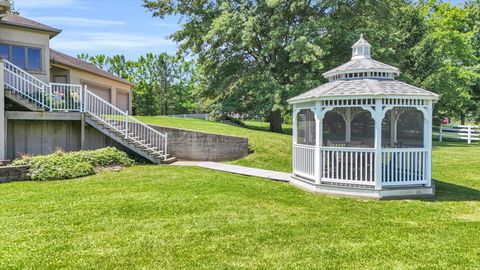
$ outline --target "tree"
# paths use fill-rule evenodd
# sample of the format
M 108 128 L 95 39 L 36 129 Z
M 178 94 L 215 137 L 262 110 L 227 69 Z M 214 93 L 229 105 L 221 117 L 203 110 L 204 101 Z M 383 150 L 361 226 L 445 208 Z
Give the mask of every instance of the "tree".
M 192 53 L 198 56 L 198 61 L 202 68 L 204 77 L 202 93 L 214 105 L 213 109 L 222 113 L 242 111 L 257 114 L 268 113 L 271 131 L 281 132 L 282 111 L 286 110 L 286 100 L 295 95 L 320 83 L 323 64 L 322 58 L 325 54 L 329 43 L 325 30 L 328 6 L 322 1 L 285 0 L 277 1 L 193 1 L 145 0 L 145 7 L 152 11 L 154 16 L 181 15 L 184 21 L 182 29 L 173 34 L 171 38 L 180 44 L 180 53 Z
M 131 82 L 135 85 L 133 89 L 133 109 L 135 114 L 142 115 L 162 115 L 186 113 L 192 112 L 195 108 L 194 95 L 193 93 L 196 79 L 195 75 L 195 64 L 191 61 L 186 61 L 182 58 L 169 55 L 165 53 L 156 55 L 149 53 L 135 61 L 126 60 L 123 55 L 117 55 L 110 57 L 103 55 L 91 56 L 87 54 L 81 54 L 77 57 L 94 65 Z
M 477 110 L 478 104 L 474 99 L 474 90 L 478 85 L 479 73 L 478 64 L 479 58 L 475 55 L 476 49 L 474 44 L 475 28 L 476 23 L 469 22 L 467 9 L 440 2 L 427 2 L 419 4 L 419 9 L 422 15 L 426 30 L 420 42 L 412 48 L 413 65 L 405 70 L 405 78 L 414 84 L 438 93 L 442 96 L 436 108 L 437 115 L 456 116 L 461 119 L 463 125 L 467 117 Z
M 418 17 L 411 3 L 406 0 L 381 1 L 371 0 L 318 1 L 292 0 L 242 0 L 192 1 L 144 0 L 145 6 L 156 16 L 162 18 L 168 15 L 180 15 L 183 21 L 182 28 L 170 37 L 179 44 L 181 53 L 192 53 L 197 56 L 204 75 L 203 89 L 204 99 L 212 105 L 215 111 L 226 112 L 242 112 L 258 114 L 265 114 L 269 116 L 271 131 L 281 132 L 281 114 L 287 112 L 287 99 L 319 85 L 323 80 L 322 73 L 350 58 L 350 47 L 362 32 L 379 47 L 377 52 L 380 60 L 387 60 L 391 63 L 401 63 L 408 51 L 404 44 L 417 38 L 418 32 L 413 26 Z

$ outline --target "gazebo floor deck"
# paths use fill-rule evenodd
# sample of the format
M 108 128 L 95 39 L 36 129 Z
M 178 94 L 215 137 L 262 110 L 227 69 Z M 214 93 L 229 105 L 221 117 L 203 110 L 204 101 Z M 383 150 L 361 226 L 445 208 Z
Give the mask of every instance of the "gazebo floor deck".
M 362 198 L 382 200 L 389 199 L 406 199 L 410 198 L 414 199 L 425 198 L 433 198 L 435 193 L 434 180 L 431 187 L 427 187 L 423 185 L 393 186 L 382 187 L 382 189 L 375 189 L 375 187 L 370 185 L 352 184 L 346 183 L 324 182 L 317 184 L 314 183 L 310 180 L 294 175 L 291 180 L 290 183 L 298 187 L 311 192 L 325 194 L 355 197 Z

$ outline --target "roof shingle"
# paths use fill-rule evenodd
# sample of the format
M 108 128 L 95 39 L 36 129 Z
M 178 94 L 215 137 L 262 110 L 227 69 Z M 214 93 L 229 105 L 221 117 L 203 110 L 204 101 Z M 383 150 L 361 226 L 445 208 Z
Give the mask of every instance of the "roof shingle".
M 133 84 L 127 80 L 121 78 L 101 69 L 94 65 L 77 58 L 70 56 L 52 49 L 50 51 L 50 57 L 51 61 L 55 62 L 71 67 L 77 68 L 82 70 L 88 72 L 104 77 L 117 81 L 133 86 Z
M 354 96 L 406 96 L 425 97 L 434 99 L 438 99 L 438 95 L 434 93 L 408 84 L 403 82 L 391 79 L 378 79 L 360 78 L 362 79 L 340 80 L 327 83 L 295 97 L 289 100 L 291 102 L 314 98 L 321 98 L 323 97 L 328 98 Z
M 50 32 L 53 34 L 49 37 L 53 37 L 55 36 L 61 32 L 61 30 L 51 27 L 46 25 L 18 15 L 14 14 L 10 12 L 6 12 L 3 16 L 0 17 L 0 24 L 4 24 L 8 25 L 24 27 Z

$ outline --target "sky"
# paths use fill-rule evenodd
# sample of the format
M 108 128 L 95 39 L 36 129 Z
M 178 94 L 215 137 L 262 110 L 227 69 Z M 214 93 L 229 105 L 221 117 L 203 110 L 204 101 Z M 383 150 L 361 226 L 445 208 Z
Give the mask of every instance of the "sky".
M 81 53 L 87 53 L 91 55 L 103 54 L 110 55 L 123 54 L 129 59 L 134 60 L 148 52 L 156 53 L 165 52 L 173 54 L 178 50 L 176 44 L 168 39 L 169 35 L 180 28 L 178 17 L 169 17 L 164 19 L 152 18 L 151 13 L 142 7 L 143 0 L 15 0 L 15 7 L 23 16 L 62 30 L 61 34 L 51 40 L 51 48 L 76 56 Z M 452 3 L 458 4 L 464 0 L 453 0 Z
M 28 18 L 62 30 L 62 33 L 52 39 L 51 44 L 52 48 L 74 56 L 84 52 L 91 55 L 104 54 L 108 55 L 123 54 L 129 59 L 135 59 L 148 52 L 156 53 L 165 52 L 173 54 L 178 50 L 176 44 L 168 39 L 168 35 L 174 32 L 180 28 L 178 18 L 172 17 L 164 19 L 152 18 L 151 13 L 142 7 L 142 0 L 15 0 L 15 7 L 21 15 Z

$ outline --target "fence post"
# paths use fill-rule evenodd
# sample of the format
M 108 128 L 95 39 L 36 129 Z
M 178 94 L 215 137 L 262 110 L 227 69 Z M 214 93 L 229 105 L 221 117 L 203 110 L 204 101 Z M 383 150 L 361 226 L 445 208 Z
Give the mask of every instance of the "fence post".
M 87 91 L 87 86 L 86 84 L 83 88 L 82 86 L 82 93 L 83 91 L 82 99 L 82 103 L 81 108 L 82 106 L 82 111 L 85 112 L 87 111 L 86 97 Z
M 125 120 L 125 138 L 128 138 L 128 110 L 126 111 Z
M 443 140 L 442 135 L 443 137 L 443 124 L 441 124 L 439 132 L 439 142 L 442 142 Z
M 468 133 L 467 137 L 468 143 L 469 144 L 471 143 L 471 139 L 472 135 L 471 133 L 472 131 L 471 126 L 468 126 L 467 129 Z

